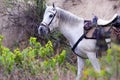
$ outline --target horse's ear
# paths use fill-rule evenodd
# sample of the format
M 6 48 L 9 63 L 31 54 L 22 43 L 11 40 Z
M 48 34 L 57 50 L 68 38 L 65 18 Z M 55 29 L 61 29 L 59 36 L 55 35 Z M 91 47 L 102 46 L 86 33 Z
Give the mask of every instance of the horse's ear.
M 53 2 L 53 8 L 55 8 L 55 4 Z
M 48 6 L 48 4 L 45 4 L 46 9 Z

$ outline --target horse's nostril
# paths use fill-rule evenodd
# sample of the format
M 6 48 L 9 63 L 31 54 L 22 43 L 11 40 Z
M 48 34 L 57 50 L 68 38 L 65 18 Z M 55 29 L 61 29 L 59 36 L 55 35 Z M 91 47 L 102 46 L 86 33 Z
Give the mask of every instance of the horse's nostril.
M 43 29 L 44 28 L 40 27 L 39 26 L 38 31 L 39 34 L 43 33 Z
M 43 28 L 41 26 L 40 31 L 41 32 L 43 32 Z
M 39 33 L 42 33 L 44 30 L 43 26 L 42 28 L 41 26 L 38 30 Z
M 39 33 L 42 34 L 46 34 L 45 28 L 44 27 L 40 27 L 42 28 L 39 28 Z

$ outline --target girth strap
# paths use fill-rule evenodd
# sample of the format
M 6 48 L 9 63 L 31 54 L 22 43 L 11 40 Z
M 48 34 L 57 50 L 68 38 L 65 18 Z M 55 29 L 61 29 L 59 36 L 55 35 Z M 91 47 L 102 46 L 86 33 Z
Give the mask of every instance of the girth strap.
M 71 50 L 75 53 L 73 54 L 75 54 L 83 59 L 88 59 L 79 55 L 75 52 L 75 49 L 83 38 L 85 38 L 86 34 L 85 32 L 79 39 L 73 46 Z

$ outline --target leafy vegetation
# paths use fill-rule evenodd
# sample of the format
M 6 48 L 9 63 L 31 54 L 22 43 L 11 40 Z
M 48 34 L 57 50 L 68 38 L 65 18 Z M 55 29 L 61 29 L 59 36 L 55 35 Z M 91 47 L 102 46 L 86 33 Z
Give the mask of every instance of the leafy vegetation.
M 3 73 L 8 75 L 9 74 L 15 73 L 13 72 L 17 70 L 24 74 L 24 76 L 33 75 L 41 74 L 41 73 L 43 74 L 39 77 L 41 77 L 45 75 L 46 75 L 44 78 L 46 78 L 46 79 L 43 80 L 47 80 L 47 76 L 52 72 L 52 73 L 55 72 L 56 74 L 56 70 L 53 70 L 57 67 L 63 66 L 65 65 L 65 61 L 64 61 L 66 57 L 66 51 L 64 50 L 59 54 L 54 54 L 53 46 L 51 41 L 47 41 L 49 42 L 44 46 L 41 46 L 41 44 L 35 40 L 37 39 L 33 37 L 31 37 L 29 43 L 30 41 L 30 45 L 22 51 L 21 52 L 18 48 L 13 51 L 14 52 L 10 51 L 7 47 L 6 49 L 2 44 L 1 45 L 3 37 L 0 37 L 0 64 L 1 62 L 0 66 Z M 54 75 L 57 76 L 59 75 Z
M 119 58 L 120 54 L 119 55 L 120 51 L 120 46 L 115 44 L 112 44 L 112 48 L 107 50 L 107 55 L 106 55 L 99 59 L 100 64 L 101 62 L 101 67 L 102 69 L 100 73 L 96 73 L 93 68 L 94 67 L 90 66 L 91 64 L 89 60 L 86 61 L 87 68 L 86 66 L 83 72 L 84 76 L 83 76 L 82 80 L 87 80 L 91 78 L 95 79 L 95 80 L 99 79 L 97 80 L 101 79 L 99 80 L 112 80 L 110 79 L 115 80 L 119 80 L 120 76 L 119 78 L 120 72 L 120 61 L 119 63 L 120 56 Z
M 29 46 L 21 51 L 18 48 L 13 51 L 10 51 L 10 49 L 3 46 L 2 45 L 2 41 L 3 37 L 1 35 L 0 37 L 0 73 L 5 77 L 2 77 L 6 79 L 8 76 L 17 76 L 17 78 L 23 77 L 24 80 L 27 79 L 31 78 L 34 76 L 35 79 L 46 80 L 57 80 L 70 79 L 70 75 L 72 75 L 72 79 L 71 80 L 75 78 L 76 70 L 76 66 L 71 64 L 66 61 L 66 51 L 64 50 L 59 54 L 55 54 L 54 52 L 53 45 L 51 41 L 48 41 L 46 45 L 44 46 L 42 46 L 38 41 L 37 43 L 36 38 L 32 37 L 30 38 L 29 42 Z M 120 62 L 119 64 L 120 58 L 120 53 L 119 55 L 120 50 L 119 46 L 114 44 L 113 43 L 113 48 L 108 50 L 107 53 L 107 55 L 99 59 L 100 63 L 101 63 L 102 69 L 100 73 L 96 73 L 93 68 L 89 60 L 86 60 L 86 63 L 85 68 L 83 71 L 83 73 L 82 80 L 97 79 L 105 80 L 109 80 L 112 78 L 116 79 L 114 80 L 119 80 L 120 66 Z M 16 78 L 14 77 L 11 79 L 15 80 Z M 14 74 L 18 73 L 17 74 L 17 75 Z

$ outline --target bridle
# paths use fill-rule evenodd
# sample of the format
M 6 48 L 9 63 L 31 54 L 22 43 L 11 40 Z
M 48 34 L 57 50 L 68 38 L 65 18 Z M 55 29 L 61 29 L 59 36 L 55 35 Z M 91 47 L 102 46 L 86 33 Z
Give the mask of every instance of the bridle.
M 52 22 L 54 19 L 56 15 L 57 11 L 55 8 L 53 8 L 53 11 L 48 11 L 48 12 L 52 13 L 53 16 L 49 23 L 46 23 L 46 22 L 42 22 L 39 24 L 47 28 L 50 33 L 50 28 L 49 27 Z M 54 12 L 53 11 L 54 11 Z

